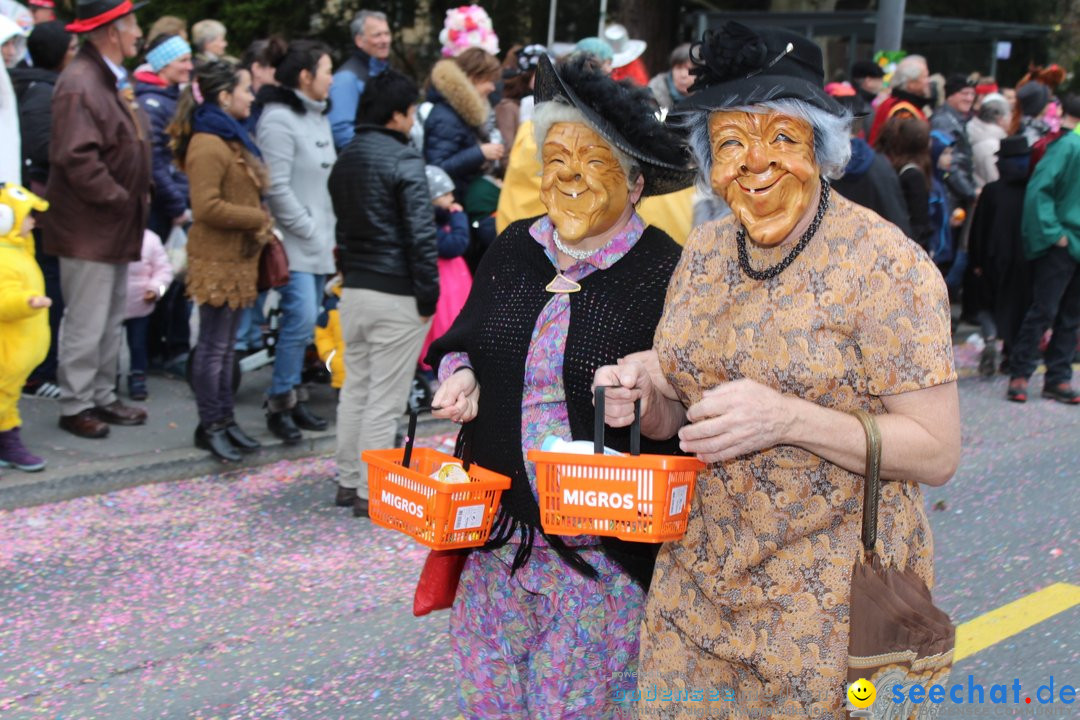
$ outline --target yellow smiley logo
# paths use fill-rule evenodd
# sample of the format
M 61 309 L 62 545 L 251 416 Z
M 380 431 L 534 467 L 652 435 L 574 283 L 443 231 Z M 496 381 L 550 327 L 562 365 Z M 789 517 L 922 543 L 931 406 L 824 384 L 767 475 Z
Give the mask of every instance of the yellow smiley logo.
M 860 678 L 849 686 L 847 690 L 847 696 L 849 701 L 855 708 L 862 709 L 868 708 L 874 703 L 876 696 L 876 688 L 870 681 Z

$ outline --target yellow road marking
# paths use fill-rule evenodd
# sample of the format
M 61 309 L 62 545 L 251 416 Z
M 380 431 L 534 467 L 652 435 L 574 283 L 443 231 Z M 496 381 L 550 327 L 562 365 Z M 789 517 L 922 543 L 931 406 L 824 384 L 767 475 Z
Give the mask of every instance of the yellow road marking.
M 1080 604 L 1080 586 L 1064 583 L 1057 583 L 993 610 L 962 624 L 957 627 L 954 660 L 958 661 L 1022 632 L 1045 620 Z

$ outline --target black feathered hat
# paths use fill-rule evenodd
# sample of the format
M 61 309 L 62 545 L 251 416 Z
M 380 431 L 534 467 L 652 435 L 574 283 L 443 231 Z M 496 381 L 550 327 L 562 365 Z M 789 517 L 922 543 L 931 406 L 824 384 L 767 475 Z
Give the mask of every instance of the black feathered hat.
M 593 66 L 589 58 L 580 54 L 561 64 L 557 72 L 547 55 L 541 56 L 536 75 L 534 94 L 536 103 L 561 102 L 579 110 L 593 129 L 612 145 L 638 162 L 644 173 L 644 196 L 660 195 L 680 190 L 692 184 L 695 176 L 685 139 L 657 117 L 655 100 L 647 89 L 638 87 L 626 81 L 616 82 Z
M 701 41 L 691 48 L 692 73 L 696 79 L 689 98 L 679 106 L 679 112 L 745 106 L 781 99 L 803 100 L 820 109 L 837 116 L 844 115 L 845 109 L 824 91 L 824 71 L 821 48 L 810 39 L 785 29 L 772 27 L 752 28 L 730 20 L 717 31 L 706 31 Z

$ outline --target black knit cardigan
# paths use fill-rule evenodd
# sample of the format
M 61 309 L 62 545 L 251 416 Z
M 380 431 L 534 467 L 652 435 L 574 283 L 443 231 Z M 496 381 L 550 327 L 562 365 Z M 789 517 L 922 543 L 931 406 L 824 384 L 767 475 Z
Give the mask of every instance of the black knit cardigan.
M 542 533 L 539 509 L 531 490 L 522 454 L 521 411 L 526 360 L 537 318 L 552 296 L 544 289 L 557 273 L 540 244 L 528 233 L 534 218 L 513 223 L 494 242 L 480 262 L 469 298 L 451 329 L 433 344 L 425 360 L 435 368 L 448 352 L 467 351 L 480 386 L 479 407 L 474 423 L 472 457 L 478 465 L 512 477 L 511 488 L 502 495 L 501 507 L 485 550 L 505 545 L 516 533 L 522 538 L 511 572 L 524 565 L 530 555 L 535 533 Z M 665 232 L 649 225 L 633 248 L 610 268 L 594 272 L 580 281 L 581 291 L 570 294 L 571 313 L 564 358 L 563 379 L 573 440 L 593 440 L 593 413 L 592 386 L 595 370 L 633 352 L 650 349 L 663 308 L 668 285 L 682 250 Z M 605 552 L 647 590 L 658 545 L 600 538 Z M 557 537 L 544 535 L 547 542 L 569 565 L 593 579 L 597 571 Z M 642 437 L 642 453 L 678 454 L 677 438 L 659 443 Z M 624 451 L 629 449 L 629 429 L 606 429 L 605 445 Z

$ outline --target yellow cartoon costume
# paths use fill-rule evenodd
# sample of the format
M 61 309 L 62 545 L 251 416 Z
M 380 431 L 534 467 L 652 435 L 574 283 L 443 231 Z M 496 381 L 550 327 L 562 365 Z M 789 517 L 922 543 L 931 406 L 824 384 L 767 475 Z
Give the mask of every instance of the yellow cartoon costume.
M 21 231 L 25 220 L 32 210 L 46 211 L 48 202 L 17 185 L 6 183 L 0 186 L 0 434 L 20 425 L 17 405 L 22 386 L 34 368 L 44 360 L 50 344 L 50 334 L 47 308 L 32 308 L 28 302 L 32 296 L 45 296 L 44 278 L 35 258 L 33 237 L 29 232 L 24 236 Z
M 340 322 L 340 311 L 335 307 L 326 311 L 325 326 L 321 321 L 315 325 L 314 341 L 318 355 L 324 363 L 329 363 L 329 369 L 331 373 L 331 387 L 340 390 L 343 385 L 345 374 L 344 356 L 345 348 Z M 341 281 L 339 275 L 328 283 L 327 293 L 334 296 L 340 301 L 341 293 Z

